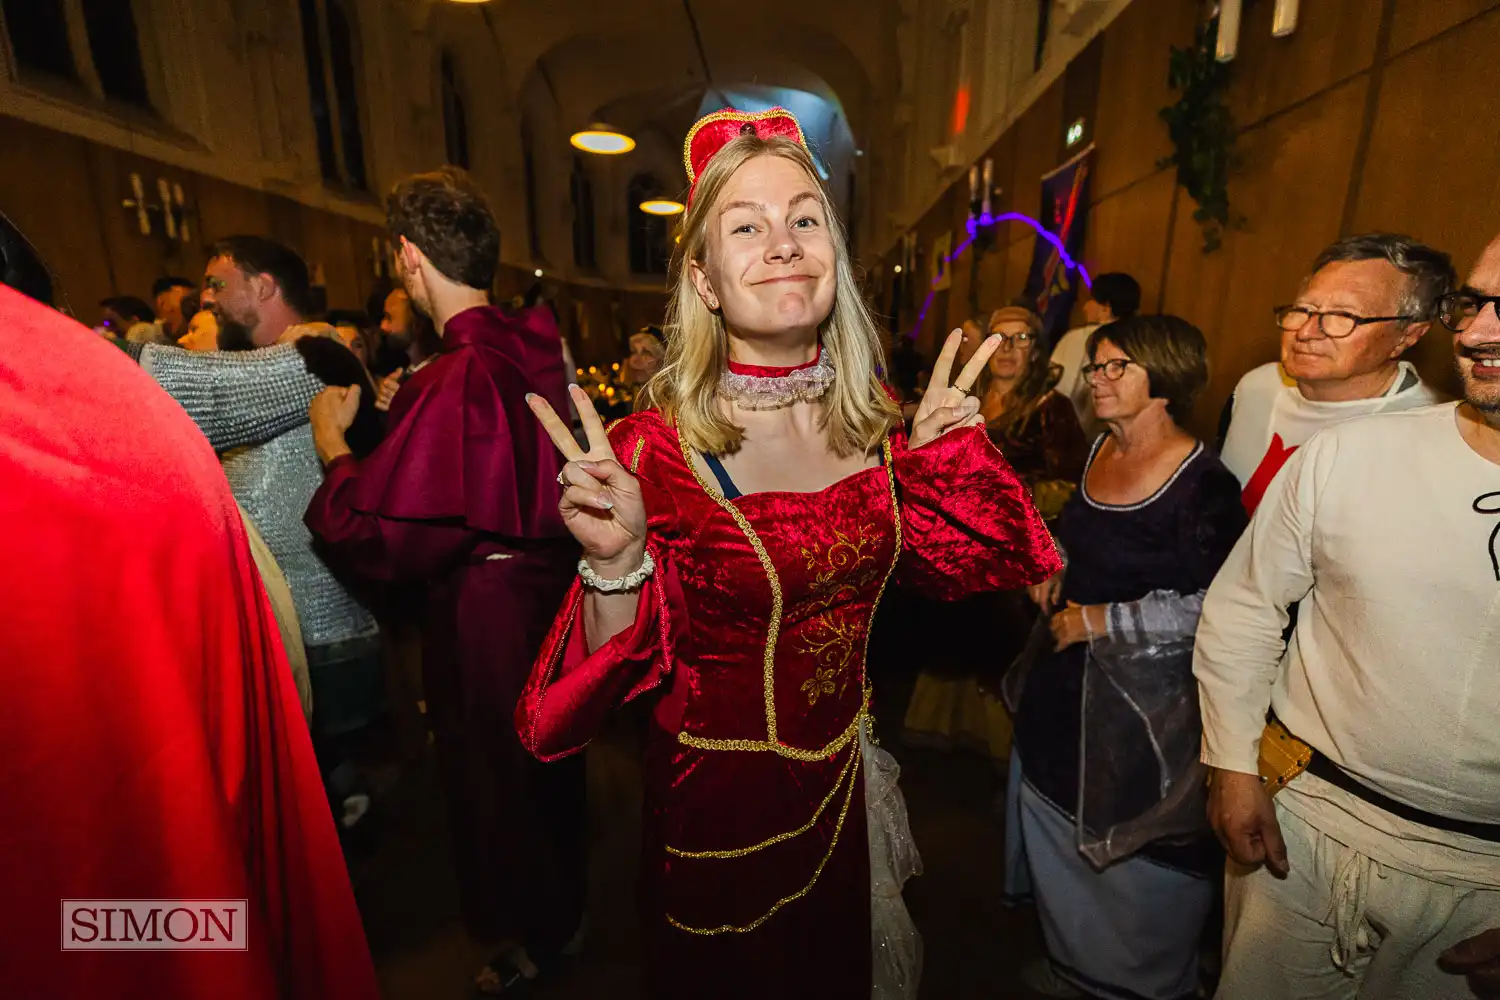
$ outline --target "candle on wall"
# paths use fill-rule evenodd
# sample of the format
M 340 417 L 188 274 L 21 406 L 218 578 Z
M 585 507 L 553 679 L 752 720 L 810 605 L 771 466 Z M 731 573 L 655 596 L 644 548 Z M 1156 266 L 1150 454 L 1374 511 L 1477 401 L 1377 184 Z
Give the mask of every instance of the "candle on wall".
M 969 200 L 971 204 L 978 200 L 979 194 L 979 167 L 976 165 L 972 165 L 969 171 Z
M 1220 62 L 1230 62 L 1237 56 L 1242 7 L 1242 0 L 1219 0 L 1219 22 L 1216 46 L 1216 59 Z
M 1299 0 L 1276 0 L 1273 16 L 1272 29 L 1273 37 L 1285 37 L 1291 35 L 1297 29 L 1299 9 Z
M 377 278 L 382 276 L 383 268 L 383 262 L 381 252 L 381 240 L 377 237 L 372 237 L 372 263 L 374 274 Z
M 983 188 L 982 213 L 987 216 L 991 214 L 991 201 L 993 190 L 993 158 L 985 158 L 983 165 Z

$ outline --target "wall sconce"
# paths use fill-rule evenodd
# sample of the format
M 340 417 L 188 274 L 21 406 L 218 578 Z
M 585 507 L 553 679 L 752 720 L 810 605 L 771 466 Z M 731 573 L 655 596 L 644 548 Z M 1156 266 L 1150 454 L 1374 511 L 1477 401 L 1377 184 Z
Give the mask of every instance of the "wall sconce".
M 173 195 L 172 200 L 178 220 L 178 235 L 181 242 L 186 243 L 190 242 L 190 234 L 188 216 L 183 189 L 180 183 L 174 183 L 172 187 Z
M 1219 26 L 1215 55 L 1218 62 L 1231 62 L 1237 55 L 1241 21 L 1243 0 L 1219 0 L 1218 6 Z M 1294 33 L 1298 25 L 1300 0 L 1275 0 L 1272 23 L 1272 36 L 1278 38 L 1286 37 Z
M 191 240 L 188 218 L 190 214 L 181 184 L 158 178 L 155 190 L 160 200 L 157 204 L 145 201 L 145 185 L 139 173 L 131 172 L 128 177 L 132 196 L 122 200 L 122 207 L 135 213 L 138 228 L 141 235 L 152 235 L 151 213 L 161 213 L 161 227 L 167 239 L 187 243 Z
M 148 207 L 144 199 L 144 185 L 139 174 L 132 172 L 129 176 L 130 184 L 134 197 L 122 200 L 122 208 L 133 209 L 136 213 L 139 230 L 142 235 L 150 235 L 151 229 Z
M 1276 0 L 1273 16 L 1272 35 L 1277 38 L 1286 37 L 1295 31 L 1298 23 L 1299 5 L 1299 0 Z

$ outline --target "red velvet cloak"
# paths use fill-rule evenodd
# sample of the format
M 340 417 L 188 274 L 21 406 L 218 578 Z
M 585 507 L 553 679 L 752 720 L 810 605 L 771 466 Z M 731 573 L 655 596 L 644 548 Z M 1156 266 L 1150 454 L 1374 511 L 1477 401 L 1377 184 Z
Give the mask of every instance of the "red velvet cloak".
M 388 413 L 388 437 L 362 461 L 346 456 L 332 463 L 304 518 L 332 562 L 367 580 L 424 584 L 422 679 L 449 811 L 465 924 L 480 939 L 518 938 L 543 949 L 560 947 L 575 932 L 582 904 L 582 767 L 551 768 L 542 776 L 508 724 L 530 666 L 575 572 L 577 550 L 558 514 L 560 455 L 524 401 L 528 392 L 541 393 L 560 414 L 568 411 L 561 342 L 549 310 L 542 306 L 513 317 L 491 306 L 462 311 L 445 324 L 442 353 L 403 384 Z
M 0 286 L 0 516 L 8 536 L 0 579 L 0 669 L 6 681 L 0 719 L 0 997 L 168 1000 L 377 1000 L 375 976 L 292 678 L 227 482 L 208 443 L 185 413 L 147 376 L 109 344 L 68 318 Z M 248 952 L 86 952 L 61 950 L 61 899 L 246 898 L 249 902 Z
M 868 468 L 815 493 L 763 492 L 726 500 L 706 490 L 674 430 L 652 410 L 626 418 L 610 430 L 615 452 L 641 481 L 656 571 L 643 591 L 635 624 L 590 653 L 578 613 L 584 594 L 576 583 L 539 657 L 515 718 L 524 744 L 544 759 L 572 753 L 586 744 L 618 703 L 663 686 L 647 745 L 644 865 L 653 1000 L 869 999 L 871 984 L 870 876 L 859 726 L 869 707 L 865 662 L 870 623 L 887 585 L 898 582 L 947 600 L 981 589 L 1012 589 L 1044 580 L 1061 566 L 1055 548 L 1024 486 L 979 428 L 949 434 L 914 452 L 899 432 L 890 436 L 884 466 Z

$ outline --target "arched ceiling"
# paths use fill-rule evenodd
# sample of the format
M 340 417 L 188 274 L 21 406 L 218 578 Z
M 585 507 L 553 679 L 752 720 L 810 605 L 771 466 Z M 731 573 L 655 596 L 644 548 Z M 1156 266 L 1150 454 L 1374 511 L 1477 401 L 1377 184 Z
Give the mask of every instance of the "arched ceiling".
M 497 0 L 486 7 L 486 18 L 503 51 L 511 101 L 523 103 L 528 92 L 541 88 L 555 104 L 559 124 L 571 130 L 599 119 L 631 132 L 652 131 L 679 143 L 707 91 L 751 85 L 791 88 L 820 96 L 842 110 L 857 141 L 863 143 L 876 100 L 894 92 L 896 1 L 892 0 L 820 0 L 787 7 L 718 0 Z

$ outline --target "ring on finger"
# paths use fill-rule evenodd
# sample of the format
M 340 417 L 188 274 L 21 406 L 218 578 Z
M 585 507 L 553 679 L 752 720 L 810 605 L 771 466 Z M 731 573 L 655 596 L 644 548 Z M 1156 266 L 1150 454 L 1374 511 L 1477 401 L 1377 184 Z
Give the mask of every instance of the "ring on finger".
M 565 469 L 559 471 L 557 478 L 558 485 L 565 487 L 569 485 L 565 474 Z

